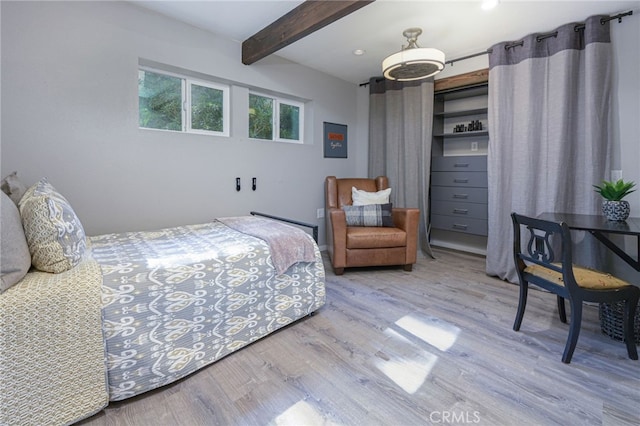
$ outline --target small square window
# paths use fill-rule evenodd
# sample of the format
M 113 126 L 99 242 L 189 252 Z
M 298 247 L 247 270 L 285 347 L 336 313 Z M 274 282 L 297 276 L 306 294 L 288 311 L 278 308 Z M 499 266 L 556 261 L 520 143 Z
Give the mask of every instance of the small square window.
M 254 94 L 249 94 L 249 138 L 272 140 L 273 138 L 273 131 L 274 113 L 273 109 L 274 99 L 267 97 Z
M 183 117 L 182 108 L 182 79 L 180 78 L 151 72 L 143 70 L 139 70 L 138 80 L 139 100 L 139 127 L 168 130 L 182 130 Z
M 299 141 L 300 139 L 300 107 L 284 103 L 280 103 L 280 114 L 279 112 L 280 131 L 279 135 L 281 139 L 285 139 Z
M 303 104 L 294 101 L 253 93 L 249 93 L 249 137 L 256 139 L 295 142 L 302 143 L 303 125 Z

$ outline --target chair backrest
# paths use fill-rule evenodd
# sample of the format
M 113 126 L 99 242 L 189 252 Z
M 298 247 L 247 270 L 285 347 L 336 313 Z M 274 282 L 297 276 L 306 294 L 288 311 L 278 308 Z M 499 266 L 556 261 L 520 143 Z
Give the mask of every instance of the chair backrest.
M 339 179 L 334 176 L 327 176 L 325 183 L 325 187 L 326 195 L 325 199 L 327 208 L 341 208 L 346 205 L 352 205 L 352 187 L 369 192 L 376 192 L 385 189 L 389 187 L 387 176 L 379 176 L 375 179 L 361 178 L 341 178 Z
M 578 287 L 573 273 L 572 256 L 572 246 L 570 230 L 567 224 L 563 222 L 554 222 L 511 213 L 514 231 L 513 253 L 519 275 L 527 265 L 536 264 L 554 271 L 562 273 L 564 285 L 570 292 Z M 521 248 L 524 234 L 526 244 L 525 249 Z

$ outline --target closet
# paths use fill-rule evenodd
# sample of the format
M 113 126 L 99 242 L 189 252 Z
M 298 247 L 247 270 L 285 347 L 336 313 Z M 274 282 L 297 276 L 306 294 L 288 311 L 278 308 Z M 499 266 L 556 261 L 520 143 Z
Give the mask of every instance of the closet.
M 487 154 L 489 138 L 488 127 L 488 90 L 487 73 L 482 71 L 469 74 L 436 81 L 434 96 L 433 127 L 430 197 L 431 202 L 430 219 L 430 241 L 432 245 L 482 254 L 486 254 L 487 221 L 488 217 L 487 202 L 488 193 L 487 182 Z

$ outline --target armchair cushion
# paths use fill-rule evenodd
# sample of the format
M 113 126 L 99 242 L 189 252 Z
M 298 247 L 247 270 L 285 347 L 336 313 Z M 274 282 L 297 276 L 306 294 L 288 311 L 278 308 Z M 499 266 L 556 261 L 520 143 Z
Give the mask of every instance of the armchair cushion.
M 352 187 L 352 205 L 355 206 L 367 205 L 376 204 L 384 204 L 389 203 L 391 188 L 387 188 L 376 192 L 370 192 L 362 190 L 357 189 L 356 187 Z
M 392 203 L 387 203 L 385 204 L 376 204 L 352 206 L 343 206 L 343 210 L 345 211 L 347 226 L 363 226 L 378 227 L 382 226 L 387 227 L 393 227 L 394 225 L 392 217 Z
M 403 247 L 407 247 L 407 233 L 401 229 L 390 227 L 381 227 L 377 228 L 365 227 L 352 227 L 347 229 L 346 236 L 346 248 L 350 250 L 359 249 L 381 249 Z

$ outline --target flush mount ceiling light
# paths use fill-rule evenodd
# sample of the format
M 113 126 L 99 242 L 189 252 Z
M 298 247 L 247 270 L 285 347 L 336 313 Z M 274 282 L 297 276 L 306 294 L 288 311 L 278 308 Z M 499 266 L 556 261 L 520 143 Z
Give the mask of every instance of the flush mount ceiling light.
M 445 65 L 445 56 L 443 52 L 437 49 L 431 48 L 420 48 L 417 44 L 417 38 L 422 32 L 422 28 L 409 28 L 402 33 L 407 39 L 408 45 L 400 51 L 385 58 L 382 63 L 382 68 L 384 77 L 391 80 L 408 81 L 422 79 L 432 76 L 443 70 Z

